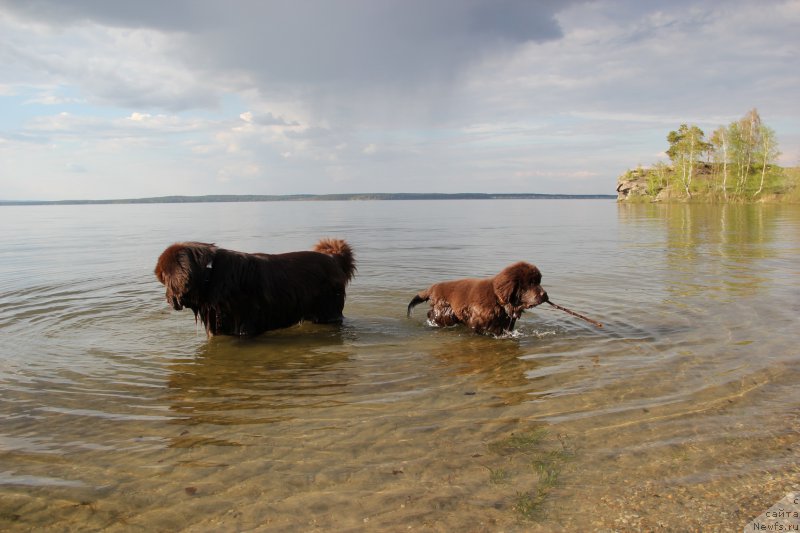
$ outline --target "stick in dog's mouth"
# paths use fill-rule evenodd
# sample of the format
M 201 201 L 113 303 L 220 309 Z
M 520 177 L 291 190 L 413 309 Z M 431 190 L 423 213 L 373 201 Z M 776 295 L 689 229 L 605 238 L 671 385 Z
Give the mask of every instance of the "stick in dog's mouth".
M 566 308 L 556 304 L 551 301 L 547 300 L 547 303 L 556 308 L 583 320 L 592 324 L 601 329 L 603 326 L 601 323 L 591 319 L 578 313 Z

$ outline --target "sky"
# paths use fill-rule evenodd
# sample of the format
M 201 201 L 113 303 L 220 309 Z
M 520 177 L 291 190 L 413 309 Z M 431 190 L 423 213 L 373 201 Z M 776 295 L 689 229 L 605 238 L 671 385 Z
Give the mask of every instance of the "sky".
M 394 192 L 446 192 L 614 194 L 617 176 L 630 168 L 666 160 L 667 134 L 682 123 L 697 124 L 708 134 L 756 107 L 764 123 L 776 131 L 783 166 L 800 166 L 800 0 L 773 1 L 631 0 L 301 0 L 280 2 L 269 0 L 0 0 L 0 200 L 112 199 L 175 195 Z

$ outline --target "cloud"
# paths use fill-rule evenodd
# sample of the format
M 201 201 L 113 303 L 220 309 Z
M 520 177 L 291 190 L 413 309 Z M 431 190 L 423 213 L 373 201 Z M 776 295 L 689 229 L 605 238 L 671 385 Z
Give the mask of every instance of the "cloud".
M 470 115 L 467 121 L 506 120 L 521 112 L 547 112 L 571 104 L 573 112 L 623 111 L 651 115 L 654 101 L 691 113 L 703 111 L 726 116 L 765 102 L 766 87 L 800 82 L 795 39 L 786 38 L 798 22 L 798 1 L 769 2 L 769 9 L 747 2 L 655 2 L 644 4 L 625 1 L 580 2 L 463 0 L 383 2 L 311 0 L 303 3 L 179 1 L 162 4 L 145 0 L 132 7 L 92 0 L 5 2 L 15 24 L 5 24 L 12 34 L 0 56 L 15 71 L 48 72 L 49 78 L 78 84 L 91 100 L 108 105 L 176 112 L 219 107 L 223 93 L 250 91 L 253 106 L 263 110 L 265 101 L 294 101 L 308 122 L 361 126 L 448 122 Z M 281 112 L 252 110 L 254 123 L 265 125 L 297 125 Z M 35 28 L 37 39 L 32 45 L 20 33 Z M 685 78 L 683 91 L 672 87 Z M 745 80 L 740 65 L 748 65 Z
M 258 114 L 254 114 L 250 110 L 239 115 L 242 120 L 248 123 L 256 124 L 264 126 L 297 126 L 300 124 L 295 121 L 289 122 L 281 117 L 277 117 L 270 112 L 266 112 Z
M 246 179 L 251 179 L 258 176 L 263 171 L 258 165 L 245 163 L 246 164 L 232 164 L 226 165 L 217 171 L 217 180 L 221 183 L 229 183 L 235 180 Z
M 81 99 L 66 97 L 51 93 L 40 93 L 31 98 L 25 100 L 24 104 L 35 104 L 49 106 L 57 106 L 67 104 L 83 103 Z
M 204 63 L 245 69 L 272 83 L 312 81 L 316 82 L 340 79 L 398 81 L 450 72 L 491 47 L 534 41 L 540 42 L 561 37 L 562 33 L 555 15 L 571 2 L 548 0 L 533 2 L 521 0 L 443 0 L 435 2 L 412 0 L 375 2 L 370 0 L 275 2 L 196 0 L 179 0 L 167 3 L 145 0 L 134 3 L 98 2 L 91 0 L 32 0 L 27 2 L 3 2 L 5 8 L 25 19 L 55 27 L 95 25 L 136 31 L 154 30 L 164 34 L 185 37 L 193 45 L 182 50 L 196 62 L 205 57 Z
M 199 119 L 185 119 L 172 115 L 153 115 L 145 113 L 135 112 L 126 117 L 103 118 L 82 116 L 67 112 L 62 112 L 52 115 L 38 116 L 27 123 L 21 133 L 30 138 L 40 138 L 49 142 L 58 139 L 86 140 L 88 142 L 106 140 L 131 140 L 136 139 L 157 141 L 158 137 L 211 131 L 224 126 L 220 123 Z
M 0 190 L 22 190 L 12 179 L 24 181 L 38 175 L 61 175 L 78 160 L 87 172 L 69 176 L 73 193 L 134 196 L 194 192 L 336 192 L 344 182 L 352 190 L 450 190 L 454 184 L 467 191 L 601 192 L 613 190 L 615 177 L 627 167 L 650 163 L 664 148 L 666 132 L 687 121 L 707 129 L 734 120 L 754 106 L 776 131 L 785 159 L 800 157 L 800 115 L 795 87 L 800 86 L 800 1 L 676 0 L 521 1 L 505 0 L 380 1 L 364 0 L 281 2 L 197 0 L 118 2 L 35 0 L 0 0 L 0 145 L 7 170 Z
M 236 90 L 255 88 L 264 95 L 306 95 L 317 106 L 333 106 L 325 96 L 367 94 L 377 86 L 400 95 L 457 79 L 464 67 L 492 53 L 501 54 L 524 42 L 543 42 L 563 36 L 555 14 L 574 2 L 507 0 L 501 2 L 449 0 L 430 2 L 423 0 L 376 2 L 369 0 L 274 2 L 195 0 L 164 3 L 146 0 L 133 4 L 87 1 L 33 0 L 29 2 L 3 2 L 5 9 L 15 17 L 17 32 L 36 30 L 37 38 L 35 46 L 18 46 L 24 38 L 11 39 L 4 54 L 22 71 L 50 72 L 49 77 L 77 81 L 93 99 L 127 107 L 154 107 L 174 111 L 219 105 L 219 90 L 224 86 Z M 61 45 L 66 37 L 73 45 L 65 49 Z
M 88 171 L 86 167 L 78 163 L 72 162 L 66 164 L 66 169 L 68 172 L 77 173 L 85 173 Z
M 128 29 L 104 26 L 85 21 L 71 25 L 61 23 L 51 26 L 49 18 L 17 19 L 0 12 L 0 31 L 5 36 L 0 45 L 0 57 L 5 67 L 0 74 L 0 84 L 11 86 L 65 86 L 76 87 L 84 98 L 94 104 L 160 109 L 176 111 L 194 108 L 210 108 L 219 104 L 220 91 L 224 85 L 176 62 L 169 53 L 175 39 L 172 35 L 148 28 Z
M 713 116 L 731 117 L 755 106 L 767 108 L 775 94 L 771 88 L 800 81 L 800 56 L 787 51 L 800 43 L 790 28 L 800 22 L 799 2 L 770 2 L 767 10 L 763 5 L 744 2 L 720 4 L 712 2 L 640 3 L 610 1 L 570 7 L 559 14 L 564 34 L 562 39 L 540 43 L 528 43 L 506 61 L 488 61 L 474 68 L 465 97 L 472 101 L 490 99 L 487 103 L 503 118 L 525 112 L 545 113 L 553 109 L 578 113 L 678 116 L 684 121 Z M 786 101 L 775 102 L 776 111 L 786 108 Z

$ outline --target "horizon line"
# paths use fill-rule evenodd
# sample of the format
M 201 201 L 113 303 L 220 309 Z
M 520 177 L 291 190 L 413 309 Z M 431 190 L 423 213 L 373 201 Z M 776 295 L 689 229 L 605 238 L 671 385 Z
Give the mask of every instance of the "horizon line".
M 239 194 L 179 195 L 171 195 L 155 197 L 112 199 L 76 199 L 54 200 L 0 200 L 0 206 L 50 205 L 129 204 L 168 203 L 216 203 L 239 202 L 296 201 L 342 201 L 375 200 L 389 201 L 404 200 L 437 200 L 500 199 L 616 199 L 618 195 L 604 194 L 519 193 L 337 193 L 323 194 L 302 193 L 281 195 Z

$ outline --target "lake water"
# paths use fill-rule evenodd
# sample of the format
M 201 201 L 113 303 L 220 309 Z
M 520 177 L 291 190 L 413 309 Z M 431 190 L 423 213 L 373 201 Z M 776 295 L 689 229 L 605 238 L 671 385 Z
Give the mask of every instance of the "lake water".
M 800 206 L 617 205 L 614 201 L 503 200 L 495 201 L 394 201 L 1 207 L 0 220 L 0 530 L 117 531 L 553 531 L 565 526 L 581 530 L 738 530 L 800 483 Z M 340 327 L 304 324 L 251 339 L 207 338 L 189 311 L 172 312 L 152 271 L 160 251 L 176 240 L 200 240 L 243 251 L 280 252 L 311 248 L 319 237 L 343 237 L 353 246 L 359 263 Z M 552 300 L 605 323 L 601 330 L 545 305 L 524 314 L 511 338 L 480 337 L 463 328 L 435 329 L 426 324 L 424 305 L 407 320 L 406 305 L 417 291 L 439 280 L 492 275 L 517 259 L 537 263 Z

